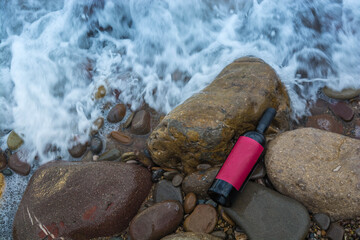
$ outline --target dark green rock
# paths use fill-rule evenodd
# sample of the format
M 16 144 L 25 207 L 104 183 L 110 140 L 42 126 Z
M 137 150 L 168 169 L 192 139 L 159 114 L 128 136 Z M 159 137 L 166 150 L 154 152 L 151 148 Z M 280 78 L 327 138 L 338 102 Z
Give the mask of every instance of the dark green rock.
M 264 240 L 275 240 L 284 239 L 303 240 L 308 232 L 310 224 L 310 218 L 307 210 L 301 204 L 294 200 L 253 182 L 249 182 L 241 193 L 238 194 L 234 200 L 231 208 L 224 208 L 225 212 L 229 215 L 232 220 L 244 230 L 249 237 L 249 239 Z
M 118 149 L 112 149 L 100 155 L 98 162 L 99 161 L 113 161 L 120 160 L 122 154 L 121 153 Z

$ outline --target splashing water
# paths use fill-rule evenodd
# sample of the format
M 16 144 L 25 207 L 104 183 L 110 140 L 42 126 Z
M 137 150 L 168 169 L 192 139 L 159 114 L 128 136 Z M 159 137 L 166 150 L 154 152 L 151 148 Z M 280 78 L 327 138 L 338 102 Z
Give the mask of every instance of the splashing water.
M 241 0 L 197 1 L 193 0 L 171 1 L 134 1 L 96 0 L 90 1 L 0 0 L 0 132 L 2 149 L 6 148 L 7 129 L 14 129 L 23 136 L 29 160 L 38 155 L 43 163 L 55 157 L 44 153 L 49 145 L 57 146 L 60 155 L 66 158 L 70 140 L 76 135 L 87 135 L 92 121 L 101 115 L 101 107 L 106 101 L 114 102 L 115 98 L 109 93 L 116 88 L 120 93 L 119 100 L 131 104 L 134 109 L 145 102 L 155 109 L 166 113 L 196 92 L 208 85 L 225 66 L 237 58 L 247 55 L 252 55 L 262 58 L 274 68 L 287 88 L 295 116 L 307 114 L 306 101 L 315 99 L 318 89 L 326 85 L 339 90 L 350 87 L 360 88 L 360 0 L 334 0 L 304 1 Z M 105 86 L 109 94 L 102 100 L 94 100 L 94 93 L 101 84 Z

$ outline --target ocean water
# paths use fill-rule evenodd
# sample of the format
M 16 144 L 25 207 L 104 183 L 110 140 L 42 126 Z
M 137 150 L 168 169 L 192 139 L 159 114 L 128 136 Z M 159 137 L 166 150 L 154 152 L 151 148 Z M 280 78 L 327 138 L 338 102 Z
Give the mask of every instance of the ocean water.
M 53 0 L 0 0 L 0 146 L 5 150 L 7 134 L 13 129 L 23 137 L 26 160 L 30 161 L 37 155 L 43 164 L 57 156 L 69 157 L 67 149 L 75 135 L 81 141 L 86 141 L 92 121 L 103 115 L 101 108 L 104 103 L 116 101 L 112 93 L 116 88 L 120 93 L 119 99 L 123 102 L 130 104 L 134 110 L 144 102 L 159 111 L 166 113 L 195 93 L 208 85 L 225 66 L 237 58 L 248 55 L 262 58 L 275 69 L 290 95 L 294 117 L 308 114 L 305 102 L 315 99 L 319 88 L 326 86 L 339 90 L 350 87 L 360 88 L 360 0 L 298 0 L 233 0 L 202 1 L 192 0 L 129 0 L 125 1 L 109 0 Z M 0 239 L 10 238 L 13 211 L 5 209 L 10 200 L 5 197 L 0 208 Z M 22 193 L 27 181 L 18 179 L 9 182 L 5 191 Z M 105 85 L 108 94 L 104 99 L 94 100 L 94 94 L 100 85 Z M 56 146 L 57 152 L 47 152 L 48 146 Z

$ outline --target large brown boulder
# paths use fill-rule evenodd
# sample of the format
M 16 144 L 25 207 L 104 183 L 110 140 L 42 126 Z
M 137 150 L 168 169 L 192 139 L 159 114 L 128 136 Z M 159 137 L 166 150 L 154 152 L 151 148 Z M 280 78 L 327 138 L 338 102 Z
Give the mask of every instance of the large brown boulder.
M 285 195 L 295 199 L 304 204 L 311 212 L 316 213 L 320 212 L 329 214 L 333 220 L 354 218 L 360 215 L 360 140 L 351 138 L 338 134 L 312 128 L 305 128 L 283 133 L 270 142 L 265 158 L 267 173 L 271 181 L 277 190 Z
M 13 229 L 13 240 L 34 239 L 72 239 L 83 240 L 114 235 L 126 229 L 131 220 L 136 214 L 140 206 L 148 194 L 152 185 L 150 173 L 146 169 L 136 165 L 114 162 L 54 162 L 45 165 L 38 169 L 32 177 L 23 196 L 14 220 Z
M 184 102 L 169 113 L 152 133 L 146 143 L 154 161 L 161 166 L 170 167 L 184 168 L 185 172 L 193 172 L 199 163 L 208 163 L 214 166 L 223 163 L 233 146 L 232 140 L 247 131 L 253 130 L 265 110 L 270 107 L 277 109 L 278 113 L 271 130 L 280 131 L 288 128 L 289 109 L 289 99 L 286 91 L 273 69 L 261 60 L 253 57 L 245 57 L 234 61 L 223 70 L 210 85 Z

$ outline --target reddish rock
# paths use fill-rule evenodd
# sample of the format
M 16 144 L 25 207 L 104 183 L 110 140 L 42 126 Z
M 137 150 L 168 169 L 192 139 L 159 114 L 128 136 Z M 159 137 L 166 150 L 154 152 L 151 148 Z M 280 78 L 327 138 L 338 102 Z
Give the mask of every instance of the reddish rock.
M 107 119 L 110 123 L 116 123 L 120 121 L 124 118 L 126 112 L 126 108 L 124 104 L 117 104 L 110 110 L 108 114 Z
M 68 149 L 68 151 L 72 157 L 76 158 L 80 158 L 85 152 L 87 148 L 86 144 L 83 144 L 79 143 L 72 147 L 73 148 Z
M 31 166 L 26 162 L 21 161 L 16 152 L 16 154 L 11 155 L 9 158 L 8 164 L 9 168 L 10 168 L 15 172 L 21 175 L 25 176 L 29 174 L 31 169 Z
M 354 113 L 353 109 L 344 102 L 340 102 L 333 104 L 329 105 L 329 109 L 336 115 L 345 121 L 351 121 L 354 115 Z
M 7 164 L 7 162 L 5 154 L 0 150 L 0 171 L 6 168 Z
M 332 116 L 323 114 L 323 115 L 310 116 L 306 125 L 306 127 L 310 127 L 328 131 L 331 132 L 342 134 L 343 132 L 343 128 L 342 124 L 341 124 L 335 120 Z
M 111 162 L 67 162 L 60 161 L 48 163 L 42 166 L 36 171 L 30 180 L 22 199 L 15 217 L 13 227 L 13 240 L 34 239 L 50 239 L 72 239 L 83 240 L 114 235 L 119 233 L 126 229 L 129 223 L 136 213 L 149 192 L 152 184 L 150 174 L 145 168 L 131 164 Z
M 110 136 L 118 142 L 125 145 L 129 145 L 132 144 L 133 141 L 131 137 L 123 133 L 116 131 L 112 131 L 110 134 Z
M 195 194 L 193 193 L 189 193 L 185 196 L 184 203 L 184 210 L 186 214 L 191 213 L 194 209 L 196 205 L 197 199 Z
M 150 113 L 144 110 L 141 110 L 137 112 L 132 120 L 131 125 L 131 132 L 138 135 L 144 135 L 150 132 L 150 124 L 151 118 Z
M 217 214 L 216 210 L 213 206 L 205 204 L 200 204 L 202 205 L 197 205 L 193 212 L 185 219 L 184 223 L 184 227 L 186 231 L 194 232 L 209 233 L 213 231 L 217 222 Z
M 185 177 L 185 178 L 182 183 L 182 189 L 186 194 L 192 192 L 196 194 L 197 196 L 202 197 L 207 197 L 207 191 L 210 187 L 218 172 L 220 168 L 216 167 L 217 168 L 211 168 L 205 171 L 201 171 L 195 172 Z
M 183 207 L 179 202 L 175 201 L 166 201 L 164 202 L 158 203 L 146 209 L 140 213 L 131 221 L 129 229 L 131 239 L 136 240 L 156 240 L 169 234 L 176 230 L 177 226 L 182 222 L 183 216 Z
M 318 99 L 314 104 L 310 106 L 310 111 L 312 115 L 318 115 L 326 113 L 329 104 L 325 101 L 321 99 Z

